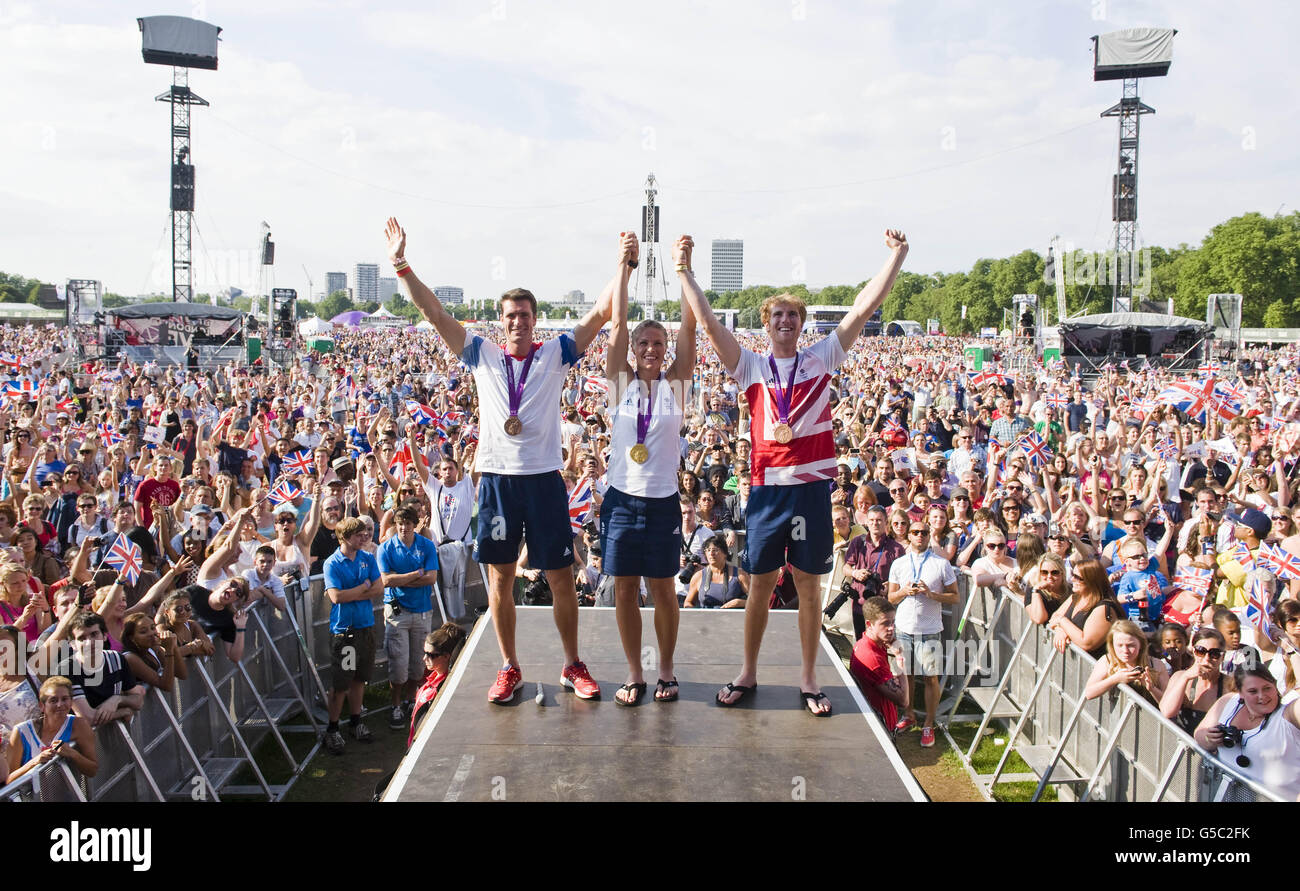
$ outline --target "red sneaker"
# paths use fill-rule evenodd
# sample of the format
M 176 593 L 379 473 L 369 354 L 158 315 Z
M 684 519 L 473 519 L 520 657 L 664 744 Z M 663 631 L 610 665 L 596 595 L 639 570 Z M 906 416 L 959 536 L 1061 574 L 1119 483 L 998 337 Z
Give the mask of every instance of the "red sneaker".
M 935 733 L 932 727 L 923 727 L 921 734 L 920 745 L 923 747 L 932 747 L 935 743 Z
M 563 669 L 561 683 L 565 687 L 571 688 L 579 698 L 586 699 L 600 698 L 600 688 L 591 677 L 584 663 L 579 661 Z
M 489 702 L 504 703 L 511 701 L 518 690 L 523 685 L 522 674 L 518 667 L 512 665 L 499 670 L 496 680 L 489 691 L 488 698 Z

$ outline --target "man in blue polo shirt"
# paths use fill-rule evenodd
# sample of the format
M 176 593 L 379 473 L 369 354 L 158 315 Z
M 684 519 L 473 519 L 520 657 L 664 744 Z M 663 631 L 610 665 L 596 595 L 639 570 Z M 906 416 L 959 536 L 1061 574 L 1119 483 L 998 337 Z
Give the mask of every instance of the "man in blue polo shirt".
M 341 548 L 324 561 L 323 569 L 326 594 L 332 604 L 330 615 L 332 686 L 329 705 L 329 722 L 324 740 L 325 746 L 333 754 L 342 755 L 345 742 L 338 726 L 345 695 L 349 702 L 351 732 L 358 742 L 371 742 L 370 730 L 360 721 L 364 687 L 370 677 L 373 666 L 375 645 L 372 630 L 374 623 L 373 602 L 384 590 L 375 557 L 361 549 L 371 533 L 359 518 L 345 518 L 333 529 Z
M 416 510 L 404 504 L 392 513 L 397 532 L 379 546 L 376 556 L 384 586 L 385 618 L 385 638 L 392 702 L 389 727 L 396 730 L 406 729 L 409 719 L 403 708 L 403 702 L 413 703 L 416 689 L 423 676 L 424 640 L 431 630 L 432 604 L 432 587 L 438 576 L 437 546 L 429 539 L 415 533 L 421 519 Z

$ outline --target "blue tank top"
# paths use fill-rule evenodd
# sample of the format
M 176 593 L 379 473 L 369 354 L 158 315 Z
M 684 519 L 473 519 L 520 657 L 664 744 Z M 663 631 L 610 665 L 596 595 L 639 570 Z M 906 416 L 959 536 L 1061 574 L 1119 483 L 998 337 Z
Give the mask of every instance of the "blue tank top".
M 41 740 L 33 720 L 28 720 L 19 725 L 17 729 L 23 746 L 21 763 L 25 764 L 34 758 L 44 745 Z M 76 714 L 70 713 L 52 742 L 59 741 L 72 744 L 72 730 Z

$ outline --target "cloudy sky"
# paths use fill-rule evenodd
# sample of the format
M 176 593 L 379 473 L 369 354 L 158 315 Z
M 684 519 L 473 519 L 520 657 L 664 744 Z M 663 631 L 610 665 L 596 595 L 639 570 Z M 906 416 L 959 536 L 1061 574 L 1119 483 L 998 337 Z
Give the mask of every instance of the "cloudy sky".
M 257 287 L 256 248 L 263 219 L 273 228 L 278 260 L 264 287 L 323 288 L 324 273 L 384 259 L 383 222 L 395 214 L 409 231 L 408 257 L 427 283 L 462 285 L 470 297 L 490 297 L 519 284 L 548 299 L 575 288 L 597 292 L 612 269 L 617 232 L 637 225 L 647 172 L 659 179 L 664 247 L 685 231 L 701 245 L 695 264 L 707 284 L 709 239 L 744 238 L 746 283 L 846 284 L 871 276 L 883 261 L 882 229 L 902 227 L 914 245 L 906 267 L 921 272 L 966 270 L 978 258 L 1044 249 L 1054 233 L 1080 248 L 1103 249 L 1111 235 L 1108 181 L 1115 167 L 1116 123 L 1098 114 L 1119 99 L 1120 85 L 1091 81 L 1091 35 L 1136 26 L 1178 27 L 1170 76 L 1143 81 L 1141 99 L 1158 110 L 1142 123 L 1140 225 L 1147 244 L 1197 243 L 1216 222 L 1244 212 L 1300 209 L 1295 146 L 1300 143 L 1292 46 L 1300 21 L 1296 4 L 1099 0 L 832 2 L 828 0 L 726 0 L 643 4 L 465 0 L 435 3 L 206 0 L 146 3 L 0 0 L 0 82 L 5 83 L 5 136 L 0 142 L 0 269 L 50 281 L 87 276 L 125 295 L 169 289 L 168 106 L 152 100 L 170 84 L 171 69 L 143 63 L 136 15 L 193 16 L 223 27 L 219 71 L 193 71 L 190 86 L 212 106 L 195 110 L 193 125 L 198 187 L 194 248 L 202 290 Z

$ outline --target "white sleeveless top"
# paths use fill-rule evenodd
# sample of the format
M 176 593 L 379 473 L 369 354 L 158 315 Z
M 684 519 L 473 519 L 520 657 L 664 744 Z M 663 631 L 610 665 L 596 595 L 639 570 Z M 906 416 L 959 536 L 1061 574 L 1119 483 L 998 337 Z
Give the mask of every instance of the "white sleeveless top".
M 646 498 L 661 498 L 678 494 L 677 472 L 680 460 L 679 437 L 684 411 L 675 391 L 690 387 L 689 381 L 670 382 L 662 373 L 653 388 L 655 403 L 645 441 L 650 457 L 643 465 L 631 460 L 627 453 L 637 442 L 638 400 L 644 401 L 644 389 L 635 378 L 624 392 L 618 380 L 609 379 L 610 395 L 622 393 L 622 399 L 615 405 L 610 405 L 612 428 L 611 449 L 607 477 L 608 485 L 626 494 Z

